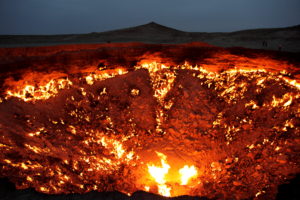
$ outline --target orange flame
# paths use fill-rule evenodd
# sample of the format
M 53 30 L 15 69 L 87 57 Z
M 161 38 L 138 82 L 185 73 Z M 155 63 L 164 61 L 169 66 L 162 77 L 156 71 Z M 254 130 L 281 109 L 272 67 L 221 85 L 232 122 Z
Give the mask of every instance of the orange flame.
M 193 66 L 187 63 L 181 66 L 170 67 L 170 66 L 154 62 L 152 63 L 143 63 L 134 69 L 146 68 L 149 72 L 151 82 L 154 93 L 153 95 L 158 101 L 159 105 L 156 109 L 156 132 L 163 132 L 163 126 L 168 116 L 165 111 L 170 109 L 174 103 L 174 100 L 166 98 L 174 85 L 178 74 L 176 70 L 188 70 L 192 72 L 194 77 L 199 79 L 202 86 L 214 92 L 219 97 L 227 103 L 234 104 L 241 99 L 245 99 L 243 106 L 247 109 L 258 110 L 261 108 L 279 108 L 283 111 L 288 111 L 288 109 L 298 109 L 300 83 L 282 76 L 265 69 L 240 68 L 232 69 L 220 72 L 208 71 L 208 67 Z M 100 174 L 111 174 L 124 165 L 131 166 L 135 166 L 135 159 L 139 159 L 138 152 L 131 151 L 126 146 L 130 144 L 122 143 L 132 136 L 106 136 L 106 132 L 99 132 L 95 131 L 90 133 L 86 133 L 81 145 L 85 148 L 90 148 L 95 145 L 95 150 L 104 151 L 103 156 L 85 154 L 85 150 L 79 149 L 80 153 L 79 157 L 64 160 L 64 163 L 69 165 L 73 170 L 79 170 L 81 165 L 88 166 L 85 171 L 81 173 L 79 177 L 84 177 L 86 174 L 92 177 L 91 173 Z M 193 165 L 180 165 L 182 168 L 171 171 L 171 160 L 169 165 L 166 154 L 155 152 L 160 159 L 160 165 L 148 164 L 148 171 L 158 188 L 158 193 L 164 196 L 176 195 L 182 191 L 186 192 L 190 188 L 195 187 L 190 181 L 198 177 L 198 173 L 197 168 Z M 22 84 L 18 84 L 15 88 L 9 87 L 5 94 L 4 99 L 0 98 L 0 104 L 4 101 L 12 97 L 19 98 L 26 102 L 35 102 L 38 100 L 46 100 L 55 96 L 64 89 L 73 88 L 78 88 L 76 81 L 72 82 L 67 78 L 54 78 L 42 84 L 36 84 L 30 83 Z M 89 88 L 98 81 L 100 81 L 129 73 L 128 69 L 118 68 L 95 72 L 81 76 L 85 85 L 79 88 L 83 96 L 89 94 Z M 278 82 L 280 86 L 291 87 L 291 91 L 281 95 L 275 94 L 268 99 L 266 99 L 264 104 L 259 104 L 258 100 L 245 98 L 247 92 L 251 83 L 258 93 L 275 81 Z M 31 130 L 26 134 L 33 142 L 24 145 L 26 151 L 38 155 L 42 154 L 47 155 L 51 153 L 57 155 L 61 153 L 60 151 L 54 152 L 52 145 L 39 145 L 39 138 L 43 138 L 43 133 L 50 129 L 46 126 L 35 130 Z M 225 124 L 223 120 L 224 112 L 220 112 L 212 123 L 214 127 L 225 129 L 224 133 L 228 144 L 241 129 L 245 129 L 253 123 L 250 118 L 243 118 L 236 124 Z M 61 184 L 71 182 L 72 176 L 67 176 L 57 167 L 56 167 L 58 184 L 54 186 L 41 186 L 37 190 L 47 193 L 58 193 L 63 191 Z M 32 163 L 29 161 L 20 162 L 12 160 L 4 159 L 7 168 L 17 168 L 23 170 L 42 170 L 42 164 L 37 162 Z M 292 118 L 287 118 L 283 124 L 272 127 L 277 131 L 285 132 L 290 128 L 296 128 L 296 121 Z M 72 125 L 68 125 L 67 129 L 73 136 L 80 136 L 82 131 L 80 126 Z M 106 115 L 105 123 L 109 125 L 106 130 L 117 135 L 115 130 L 113 130 L 114 124 L 110 117 Z M 70 115 L 91 122 L 91 117 L 72 110 Z M 88 189 L 78 183 L 78 191 L 86 191 L 100 187 L 96 181 Z M 64 127 L 65 123 L 63 120 L 56 120 L 51 119 L 52 123 L 58 126 Z M 141 92 L 137 89 L 130 90 L 132 96 L 138 97 Z M 8 151 L 13 148 L 6 144 L 1 143 L 0 148 Z M 32 182 L 36 184 L 34 177 L 29 174 L 26 178 L 27 182 Z M 104 87 L 99 95 L 110 94 Z M 221 166 L 216 167 L 212 166 L 217 172 L 222 170 Z M 282 147 L 277 146 L 274 151 L 281 151 Z M 249 145 L 249 151 L 255 147 L 253 144 Z M 146 191 L 150 191 L 150 186 L 144 186 Z M 215 179 L 217 174 L 211 173 Z M 75 101 L 73 96 L 71 96 L 72 101 Z M 168 175 L 174 175 L 172 179 Z M 268 140 L 264 138 L 264 143 Z M 204 165 L 202 160 L 200 165 Z
M 167 156 L 162 153 L 158 152 L 156 152 L 158 156 L 161 160 L 161 167 L 158 167 L 154 165 L 148 165 L 148 170 L 150 174 L 158 185 L 158 193 L 164 196 L 171 196 L 171 188 L 169 188 L 166 184 L 165 185 L 166 181 L 165 177 L 168 172 L 170 168 L 170 166 L 167 162 L 166 160 Z
M 171 187 L 179 184 L 183 186 L 187 185 L 190 179 L 197 176 L 198 173 L 195 166 L 191 165 L 191 166 L 186 165 L 177 171 L 179 172 L 180 178 L 176 175 L 177 176 L 173 176 L 173 180 L 168 180 L 165 176 L 169 173 L 169 169 L 171 169 L 171 167 L 167 162 L 167 156 L 162 153 L 158 152 L 155 153 L 160 157 L 161 166 L 149 165 L 148 163 L 148 171 L 149 173 L 154 179 L 157 184 L 158 189 L 158 193 L 162 195 L 167 197 L 171 196 L 171 191 L 174 187 Z M 150 187 L 146 186 L 145 188 L 148 192 L 150 188 Z M 176 177 L 176 180 L 174 180 L 174 177 Z M 174 192 L 178 192 L 180 191 L 176 191 Z M 177 189 L 179 189 L 178 186 Z
M 181 176 L 181 185 L 187 185 L 189 180 L 193 177 L 196 177 L 197 175 L 198 174 L 196 169 L 195 166 L 191 166 L 185 165 L 184 167 L 179 170 L 179 172 Z

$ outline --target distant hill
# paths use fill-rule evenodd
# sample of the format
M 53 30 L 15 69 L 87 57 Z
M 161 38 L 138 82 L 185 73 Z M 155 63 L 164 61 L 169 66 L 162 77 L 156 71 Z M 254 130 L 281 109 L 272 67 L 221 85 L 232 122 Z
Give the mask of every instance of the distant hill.
M 138 35 L 143 34 L 147 34 L 166 35 L 173 35 L 182 36 L 186 34 L 187 33 L 179 30 L 178 30 L 165 26 L 158 24 L 154 22 L 150 22 L 150 23 L 138 26 L 127 28 L 117 30 L 113 31 L 104 32 L 101 34 L 122 34 L 124 35 L 129 34 L 126 36 Z
M 198 32 L 185 32 L 161 25 L 151 21 L 150 23 L 134 27 L 104 32 L 96 32 L 85 34 L 44 35 L 0 35 L 0 47 L 36 46 L 42 46 L 64 44 L 96 43 L 130 42 L 159 43 L 172 44 L 192 42 L 197 42 L 199 41 L 209 43 L 209 44 L 224 47 L 233 47 L 237 46 L 242 47 L 258 49 L 262 48 L 272 50 L 278 50 L 280 45 L 284 51 L 300 52 L 300 25 L 291 27 L 283 28 L 258 29 L 246 30 L 225 33 L 219 32 L 214 33 Z M 267 42 L 267 46 L 262 45 L 263 40 Z

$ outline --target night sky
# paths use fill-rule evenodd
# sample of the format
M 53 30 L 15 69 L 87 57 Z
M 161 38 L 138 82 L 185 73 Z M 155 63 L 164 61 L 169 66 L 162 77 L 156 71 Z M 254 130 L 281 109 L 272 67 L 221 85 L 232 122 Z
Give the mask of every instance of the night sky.
M 300 24 L 300 0 L 153 0 L 149 1 L 143 0 L 0 0 L 0 34 L 56 34 L 79 33 L 99 32 L 140 25 L 154 21 L 160 24 L 185 31 L 206 32 L 225 32 L 256 28 L 286 27 Z

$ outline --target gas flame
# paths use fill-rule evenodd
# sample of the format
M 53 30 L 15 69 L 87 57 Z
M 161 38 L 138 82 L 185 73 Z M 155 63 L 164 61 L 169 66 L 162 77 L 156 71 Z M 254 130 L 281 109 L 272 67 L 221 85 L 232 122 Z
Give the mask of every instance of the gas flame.
M 122 68 L 116 68 L 118 69 L 109 70 L 97 71 L 97 73 L 92 73 L 85 77 L 87 84 L 92 85 L 93 85 L 95 81 L 101 81 L 107 79 L 112 78 L 118 75 L 123 75 L 127 73 L 128 73 L 128 71 Z
M 156 153 L 160 159 L 161 165 L 162 166 L 149 165 L 148 163 L 148 171 L 149 173 L 155 181 L 157 185 L 158 189 L 158 193 L 162 195 L 167 197 L 172 196 L 171 192 L 174 186 L 179 184 L 183 186 L 187 185 L 190 179 L 197 176 L 198 173 L 195 166 L 193 165 L 190 166 L 186 165 L 177 171 L 180 176 L 179 180 L 176 172 L 176 174 L 172 174 L 172 181 L 167 178 L 166 175 L 170 173 L 169 171 L 171 168 L 167 161 L 167 157 L 164 153 L 156 152 Z M 175 192 L 179 193 L 181 188 L 180 189 L 177 185 L 177 191 L 175 191 Z M 149 192 L 149 186 L 145 186 L 145 190 L 146 188 Z
M 166 181 L 165 177 L 168 172 L 170 168 L 170 165 L 166 162 L 167 156 L 162 153 L 158 152 L 156 152 L 156 153 L 161 160 L 161 167 L 160 167 L 153 165 L 148 165 L 148 170 L 150 174 L 158 185 L 158 193 L 164 196 L 171 196 L 171 188 L 166 185 Z
M 191 166 L 185 165 L 184 167 L 179 170 L 179 172 L 181 176 L 181 185 L 187 185 L 189 180 L 193 177 L 196 177 L 197 175 L 197 171 L 195 167 L 196 166 Z
M 11 97 L 15 97 L 21 99 L 26 102 L 34 102 L 38 100 L 46 100 L 53 97 L 62 90 L 65 89 L 70 88 L 73 84 L 74 83 L 67 78 L 56 78 L 58 79 L 53 79 L 49 80 L 46 84 L 41 84 L 43 85 L 36 86 L 32 84 L 27 84 L 23 86 L 18 85 L 17 87 L 12 90 L 7 90 L 6 93 L 6 99 L 10 98 Z M 106 79 L 112 78 L 119 75 L 123 75 L 127 73 L 128 73 L 128 71 L 122 68 L 118 68 L 116 69 L 97 71 L 86 76 L 85 80 L 88 85 L 93 85 L 95 81 L 102 81 Z M 85 89 L 81 88 L 83 94 L 85 94 L 84 90 Z
M 245 150 L 249 159 L 255 158 L 255 154 L 259 155 L 260 149 L 268 149 L 262 157 L 269 160 L 272 151 L 274 159 L 269 162 L 279 162 L 286 167 L 298 165 L 283 154 L 285 149 L 289 148 L 288 155 L 294 144 L 300 141 L 294 137 L 300 131 L 297 125 L 300 111 L 299 104 L 300 97 L 299 93 L 300 83 L 287 77 L 266 69 L 250 68 L 242 68 L 237 56 L 237 68 L 219 71 L 208 65 L 194 66 L 186 62 L 184 65 L 174 66 L 157 62 L 141 63 L 134 67 L 135 72 L 148 70 L 154 98 L 157 102 L 153 103 L 153 129 L 148 131 L 145 135 L 137 119 L 146 113 L 147 105 L 143 105 L 145 92 L 142 87 L 137 89 L 133 81 L 123 90 L 130 100 L 123 102 L 123 96 L 111 93 L 111 89 L 101 81 L 123 75 L 130 77 L 131 69 L 120 68 L 95 71 L 78 75 L 70 74 L 63 77 L 47 79 L 42 83 L 38 82 L 22 84 L 14 84 L 16 87 L 7 87 L 0 99 L 0 122 L 1 132 L 0 150 L 5 153 L 0 155 L 0 162 L 4 175 L 20 178 L 23 182 L 18 184 L 18 188 L 34 187 L 39 191 L 46 193 L 88 192 L 92 190 L 109 191 L 117 186 L 134 185 L 124 189 L 124 193 L 133 192 L 138 188 L 153 192 L 150 184 L 135 188 L 135 180 L 130 180 L 123 185 L 119 183 L 128 179 L 140 165 L 145 166 L 143 160 L 139 160 L 139 149 L 143 149 L 150 141 L 157 140 L 153 148 L 157 145 L 164 145 L 180 156 L 190 156 L 189 151 L 195 153 L 195 165 L 180 164 L 174 167 L 172 161 L 167 162 L 167 156 L 159 152 L 155 152 L 160 159 L 160 165 L 148 164 L 143 173 L 148 172 L 147 179 L 151 176 L 159 194 L 169 196 L 180 194 L 204 195 L 212 191 L 201 188 L 200 181 L 204 180 L 212 183 L 220 191 L 219 181 L 237 186 L 248 183 L 253 179 L 244 175 L 237 166 L 245 166 Z M 48 110 L 40 105 L 47 104 L 49 99 L 57 96 L 66 102 L 60 109 L 64 115 L 57 116 L 54 110 L 52 115 L 47 115 Z M 262 132 L 261 119 L 254 120 L 270 112 L 275 112 L 274 120 L 266 133 L 278 135 L 278 137 L 272 137 Z M 237 176 L 246 177 L 244 183 L 236 182 L 224 175 L 229 170 L 237 170 Z M 258 177 L 267 176 L 265 172 L 260 172 L 259 169 L 268 167 L 262 162 L 256 166 L 249 164 L 247 169 L 255 168 Z M 262 190 L 267 183 L 263 180 L 259 180 L 257 190 Z M 254 135 L 251 141 L 246 139 L 244 143 L 238 142 L 246 135 Z M 206 174 L 199 176 L 199 165 L 206 167 Z M 23 105 L 33 108 L 34 112 L 21 111 Z M 183 78 L 192 86 L 190 90 L 185 88 Z M 205 105 L 209 111 L 198 109 L 197 105 Z M 126 121 L 126 126 L 118 126 L 118 121 Z M 228 151 L 216 149 L 223 144 Z M 218 109 L 211 105 L 217 102 L 221 102 Z M 19 144 L 18 139 L 21 135 L 25 143 Z M 43 180 L 42 176 L 50 174 L 51 178 Z M 235 158 L 230 156 L 228 152 L 236 152 Z M 115 181 L 113 186 L 109 184 L 113 176 Z M 275 93 L 271 90 L 274 85 L 278 89 Z M 20 159 L 14 157 L 15 153 L 20 153 Z M 211 144 L 207 136 L 217 143 Z M 40 119 L 44 113 L 46 122 Z M 258 60 L 255 65 L 259 66 L 262 61 Z M 24 101 L 13 101 L 14 97 Z M 231 108 L 239 113 L 229 112 Z M 177 146 L 185 146 L 180 151 Z M 18 124 L 17 129 L 11 124 Z M 211 160 L 218 160 L 210 165 Z M 286 162 L 295 163 L 287 166 Z M 165 133 L 158 136 L 154 133 Z M 249 147 L 241 149 L 242 145 Z M 17 175 L 10 173 L 18 171 Z M 183 99 L 178 98 L 182 93 Z M 186 102 L 190 102 L 187 109 Z M 123 110 L 128 113 L 122 115 Z M 190 133 L 189 126 L 193 126 Z M 212 60 L 213 65 L 218 65 Z M 122 77 L 116 78 L 122 81 Z M 282 140 L 286 136 L 287 141 Z M 222 192 L 228 195 L 228 191 Z M 260 129 L 251 128 L 255 126 Z M 142 78 L 138 81 L 143 82 Z
M 9 90 L 5 93 L 7 93 L 7 97 L 16 97 L 22 99 L 26 102 L 28 101 L 43 100 L 48 99 L 56 95 L 59 91 L 60 90 L 64 89 L 72 85 L 72 82 L 66 78 L 67 79 L 59 79 L 55 80 L 53 79 L 44 85 L 43 85 L 36 87 L 33 85 L 26 85 L 18 90 L 14 91 Z

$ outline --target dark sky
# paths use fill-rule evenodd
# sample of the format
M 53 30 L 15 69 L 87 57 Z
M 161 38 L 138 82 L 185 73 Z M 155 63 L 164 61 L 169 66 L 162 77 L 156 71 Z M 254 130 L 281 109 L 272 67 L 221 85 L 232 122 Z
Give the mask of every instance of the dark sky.
M 300 0 L 0 0 L 0 34 L 50 34 L 98 32 L 140 25 L 153 21 L 167 26 L 186 31 L 213 32 L 220 31 L 224 32 L 255 28 L 276 27 L 284 27 L 300 24 Z

